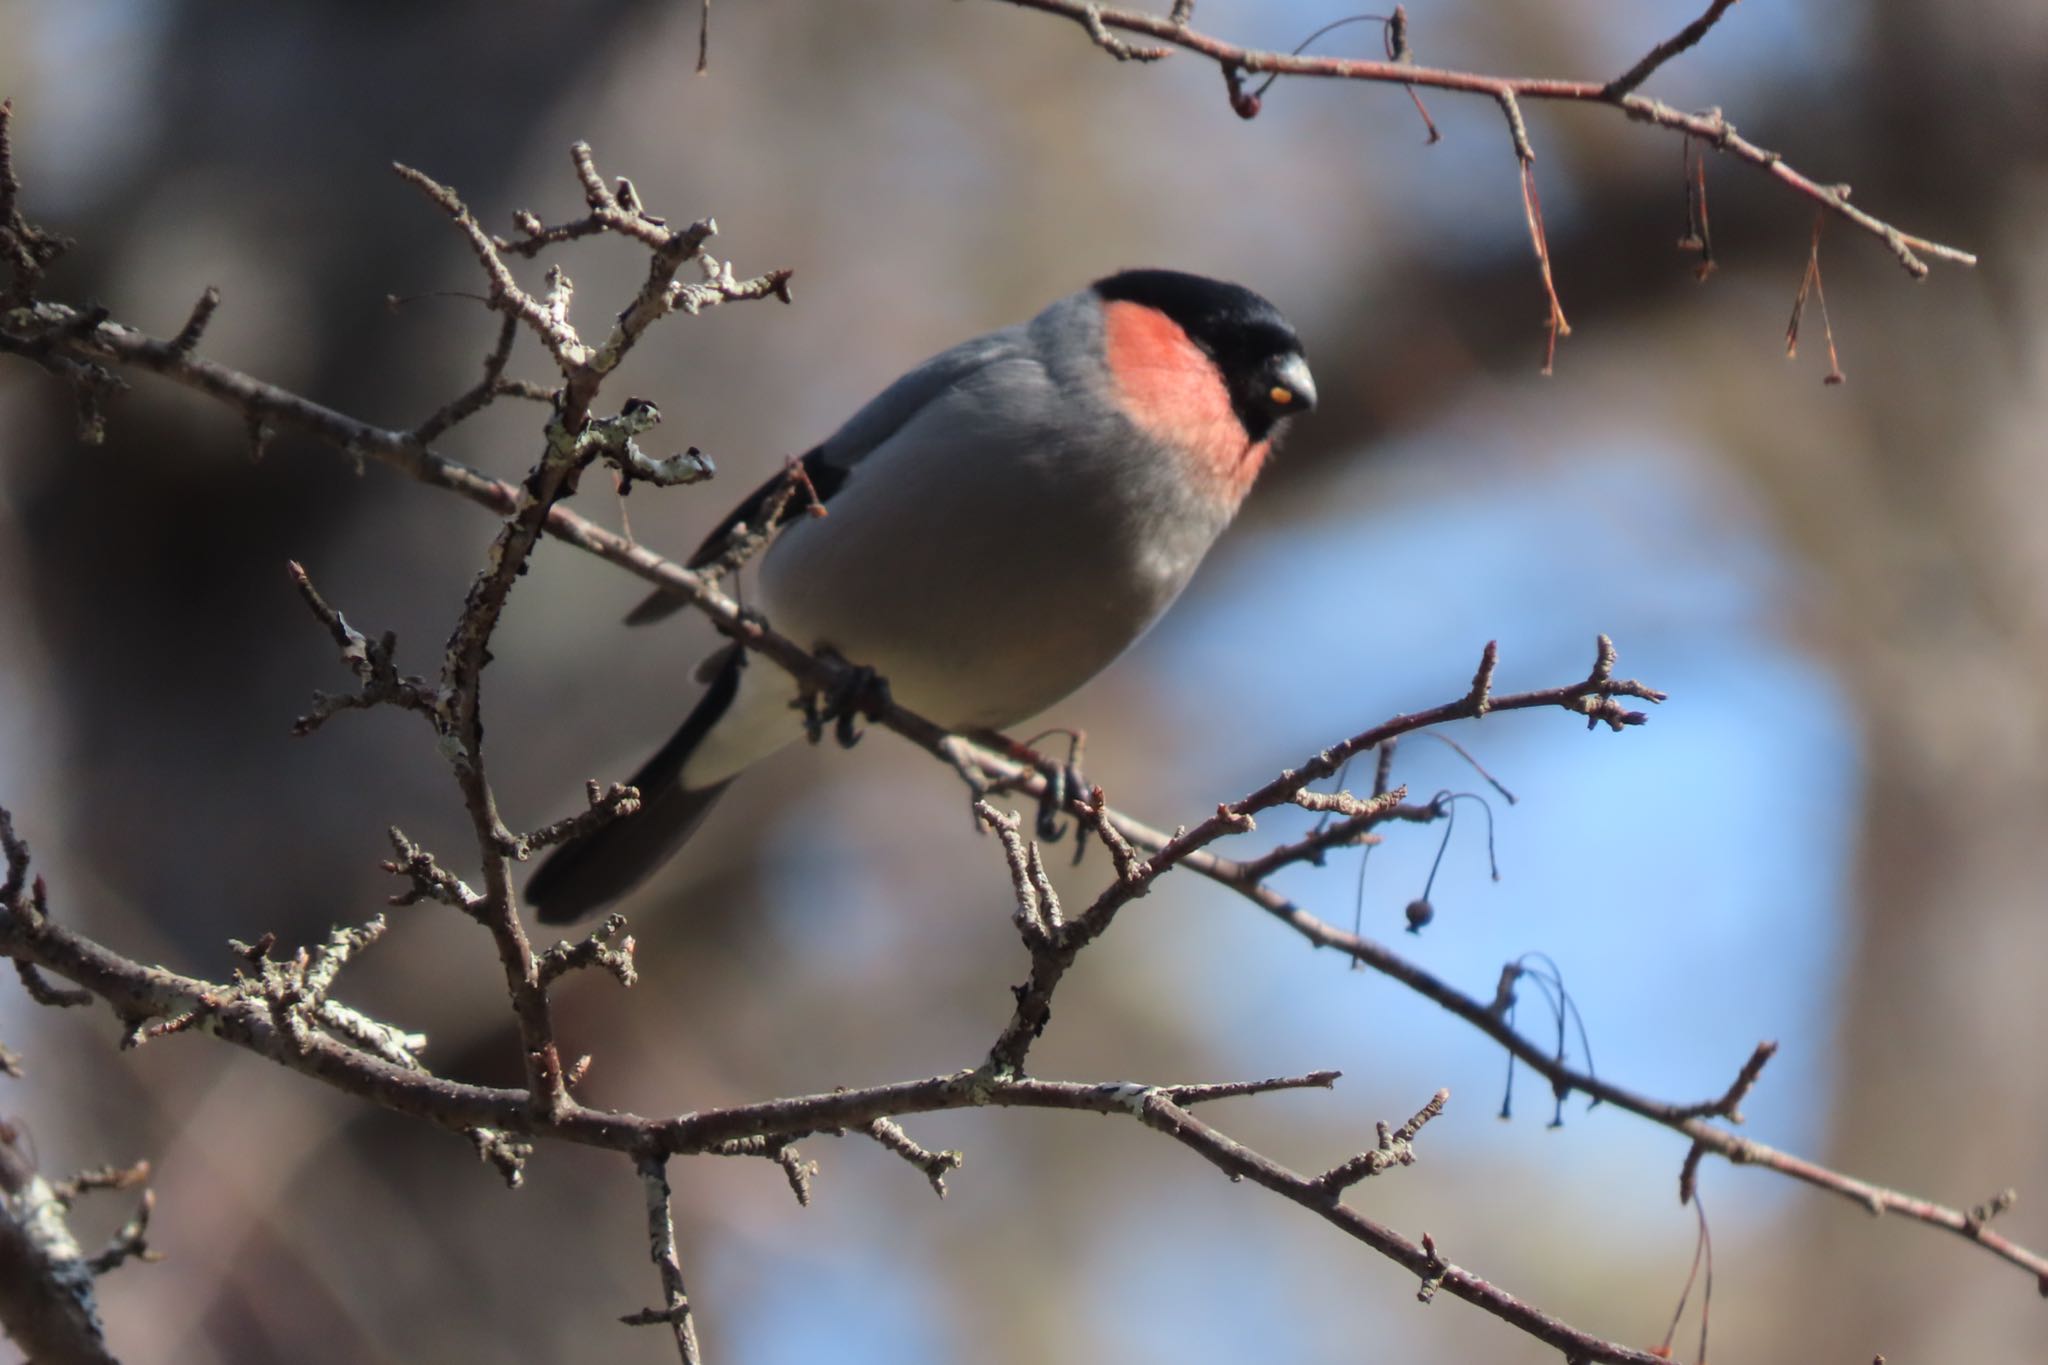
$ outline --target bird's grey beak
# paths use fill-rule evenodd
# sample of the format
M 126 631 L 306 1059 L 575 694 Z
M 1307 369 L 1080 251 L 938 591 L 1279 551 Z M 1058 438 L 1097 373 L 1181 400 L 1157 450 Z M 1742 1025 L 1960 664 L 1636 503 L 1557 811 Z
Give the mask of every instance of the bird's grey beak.
M 1303 356 L 1296 353 L 1284 356 L 1277 363 L 1273 372 L 1277 381 L 1293 391 L 1298 401 L 1297 411 L 1312 411 L 1317 405 L 1317 394 L 1314 380 Z

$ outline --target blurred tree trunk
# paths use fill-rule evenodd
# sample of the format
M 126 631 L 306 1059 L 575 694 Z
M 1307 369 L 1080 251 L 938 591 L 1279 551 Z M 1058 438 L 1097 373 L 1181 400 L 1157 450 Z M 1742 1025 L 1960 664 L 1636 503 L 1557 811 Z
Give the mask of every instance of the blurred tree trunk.
M 1778 450 L 1758 483 L 1776 498 L 1785 522 L 1815 529 L 1801 546 L 1827 585 L 1826 640 L 1864 715 L 1866 777 L 1854 929 L 1835 1050 L 1840 1070 L 1828 1158 L 1843 1168 L 1967 1208 L 2011 1184 L 2024 1195 L 2007 1230 L 2037 1246 L 2048 1229 L 2048 1073 L 2040 1046 L 2048 1034 L 2043 858 L 2048 822 L 2048 596 L 2040 513 L 2048 506 L 2048 347 L 2041 336 L 1947 326 L 1972 305 L 1942 306 L 1929 324 L 1924 293 L 1884 302 L 1884 354 L 1865 365 L 1875 382 L 1848 385 L 1848 436 L 1830 451 Z M 2028 5 L 1975 5 L 1969 17 L 1892 0 L 1875 7 L 1862 113 L 1872 121 L 1871 190 L 1893 203 L 1917 196 L 1943 216 L 1942 229 L 1982 246 L 1985 291 L 2010 319 L 2042 316 L 2015 303 L 2048 294 L 2048 255 L 2020 173 L 2048 144 L 2048 29 Z M 2043 1359 L 2048 1311 L 2016 1272 L 1955 1241 L 1834 1206 L 1805 1205 L 1784 1275 L 1784 1359 Z M 1770 448 L 1762 421 L 1749 448 Z

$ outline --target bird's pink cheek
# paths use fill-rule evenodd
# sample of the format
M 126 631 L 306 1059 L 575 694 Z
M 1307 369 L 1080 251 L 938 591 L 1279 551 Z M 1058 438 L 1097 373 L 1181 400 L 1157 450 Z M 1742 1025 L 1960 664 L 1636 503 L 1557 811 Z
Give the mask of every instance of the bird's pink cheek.
M 1233 501 L 1242 497 L 1257 473 L 1267 451 L 1267 442 L 1251 443 L 1232 407 L 1226 386 L 1212 361 L 1177 324 L 1156 309 L 1122 300 L 1105 305 L 1105 360 L 1127 414 L 1142 429 L 1188 458 L 1191 476 Z

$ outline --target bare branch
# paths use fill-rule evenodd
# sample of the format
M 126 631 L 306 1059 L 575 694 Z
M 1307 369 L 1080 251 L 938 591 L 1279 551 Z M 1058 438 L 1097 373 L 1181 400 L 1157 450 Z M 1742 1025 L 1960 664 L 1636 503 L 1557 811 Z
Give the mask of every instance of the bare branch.
M 18 1132 L 0 1123 L 0 1326 L 28 1358 L 60 1365 L 116 1365 L 96 1307 L 94 1259 L 86 1256 L 64 1220 L 71 1198 L 77 1194 L 39 1176 L 17 1142 Z
M 522 860 L 545 848 L 573 840 L 592 830 L 639 810 L 641 798 L 636 788 L 617 783 L 605 788 L 592 779 L 586 783 L 588 809 L 552 823 L 532 833 L 517 837 L 511 856 Z
M 475 386 L 443 405 L 412 430 L 413 440 L 426 446 L 486 406 L 502 392 L 503 375 L 518 335 L 520 320 L 516 315 L 507 314 L 502 321 L 498 338 L 485 360 L 483 376 Z
M 1226 1098 L 1264 1094 L 1285 1090 L 1311 1088 L 1331 1089 L 1343 1073 L 1335 1070 L 1324 1070 L 1296 1076 L 1275 1077 L 1261 1080 L 1162 1087 L 1163 1091 L 1176 1103 L 1184 1107 Z
M 87 1266 L 95 1276 L 108 1273 L 131 1259 L 147 1262 L 161 1260 L 163 1254 L 150 1249 L 147 1240 L 147 1231 L 155 1203 L 154 1191 L 145 1189 L 134 1213 L 115 1233 L 108 1246 L 87 1261 Z
M 1728 1089 L 1719 1099 L 1695 1105 L 1678 1107 L 1672 1113 L 1679 1118 L 1705 1117 L 1721 1117 L 1738 1124 L 1744 1121 L 1739 1106 L 1760 1077 L 1765 1066 L 1778 1050 L 1778 1044 L 1770 1039 L 1758 1043 L 1752 1054 Z
M 1440 1088 L 1426 1105 L 1397 1129 L 1390 1130 L 1383 1121 L 1377 1125 L 1378 1140 L 1376 1147 L 1333 1167 L 1316 1178 L 1314 1183 L 1331 1199 L 1339 1198 L 1344 1190 L 1395 1165 L 1411 1165 L 1417 1159 L 1412 1146 L 1413 1139 L 1423 1126 L 1442 1113 L 1449 1097 L 1449 1090 Z
M 289 575 L 316 618 L 325 626 L 340 649 L 343 662 L 355 673 L 361 689 L 355 695 L 333 696 L 316 692 L 313 709 L 293 723 L 294 735 L 308 735 L 340 710 L 371 708 L 378 705 L 391 705 L 423 714 L 439 726 L 445 722 L 442 701 L 420 677 L 398 675 L 394 661 L 396 638 L 388 633 L 375 643 L 349 625 L 341 613 L 326 602 L 301 564 L 291 560 L 287 565 Z
M 171 346 L 181 351 L 188 352 L 195 348 L 221 301 L 221 293 L 217 287 L 208 286 L 196 302 L 185 324 L 171 341 Z
M 883 1117 L 870 1122 L 862 1130 L 880 1145 L 904 1159 L 923 1173 L 938 1196 L 943 1199 L 946 1195 L 945 1176 L 963 1164 L 963 1154 L 956 1150 L 930 1151 L 914 1141 L 901 1126 L 889 1118 Z
M 635 941 L 627 931 L 626 917 L 613 912 L 598 929 L 576 943 L 561 941 L 540 956 L 537 966 L 538 983 L 544 989 L 561 976 L 572 971 L 594 967 L 602 969 L 616 978 L 621 986 L 629 988 L 638 982 L 634 961 Z
M 433 854 L 414 843 L 395 825 L 386 831 L 397 857 L 382 864 L 383 870 L 395 875 L 405 875 L 411 882 L 410 889 L 387 898 L 387 903 L 396 906 L 409 906 L 428 899 L 449 905 L 475 917 L 484 899 L 454 874 L 439 866 Z
M 1504 104 L 1510 99 L 1613 105 L 1633 120 L 1698 137 L 1716 149 L 1769 174 L 1834 215 L 1882 241 L 1911 275 L 1922 277 L 1928 272 L 1923 256 L 1972 267 L 1978 259 L 1970 253 L 1906 233 L 1852 205 L 1839 186 L 1823 184 L 1794 169 L 1783 157 L 1741 137 L 1720 113 L 1692 114 L 1633 93 L 1634 87 L 1665 61 L 1698 40 L 1728 6 L 1716 3 L 1702 19 L 1656 49 L 1638 65 L 1642 75 L 1631 85 L 1636 69 L 1611 82 L 1497 76 L 1420 66 L 1406 61 L 1291 55 L 1248 48 L 1214 38 L 1170 17 L 1129 9 L 1109 8 L 1079 0 L 999 0 L 1003 3 L 1069 18 L 1094 33 L 1092 25 L 1154 39 L 1214 60 L 1234 86 L 1236 73 L 1258 73 L 1422 87 L 1488 97 Z M 1517 147 L 1518 155 L 1527 147 L 1526 135 Z
M 643 1156 L 636 1162 L 645 1195 L 650 1256 L 656 1266 L 662 1290 L 662 1304 L 620 1318 L 627 1325 L 668 1324 L 672 1329 L 682 1365 L 701 1365 L 702 1358 L 678 1253 L 670 1190 L 663 1158 Z
M 460 197 L 417 171 L 400 171 L 453 220 L 478 258 L 503 321 L 480 382 L 411 431 L 384 431 L 193 355 L 217 296 L 205 296 L 178 337 L 157 341 L 111 321 L 103 311 L 36 302 L 9 315 L 0 342 L 96 394 L 115 364 L 149 369 L 225 402 L 257 433 L 290 427 L 469 497 L 506 518 L 445 648 L 436 685 L 396 675 L 391 637 L 373 643 L 325 603 L 296 565 L 293 577 L 360 682 L 359 696 L 317 703 L 309 729 L 331 711 L 387 701 L 424 712 L 445 741 L 483 858 L 479 893 L 393 829 L 394 872 L 411 880 L 401 904 L 430 898 L 459 908 L 488 928 L 501 961 L 526 1063 L 523 1089 L 492 1089 L 437 1078 L 417 1062 L 424 1042 L 329 999 L 338 970 L 382 931 L 381 919 L 280 962 L 267 941 L 243 950 L 251 970 L 222 985 L 137 964 L 49 922 L 40 880 L 27 887 L 27 854 L 0 815 L 8 878 L 0 906 L 0 948 L 26 975 L 45 968 L 111 1005 L 134 1039 L 200 1029 L 370 1101 L 470 1135 L 480 1156 L 516 1185 L 538 1136 L 630 1153 L 641 1175 L 664 1303 L 627 1320 L 670 1323 L 685 1361 L 699 1356 L 676 1246 L 666 1160 L 680 1154 L 758 1155 L 778 1162 L 802 1202 L 818 1169 L 794 1145 L 809 1134 L 860 1131 L 921 1169 L 939 1192 L 959 1154 L 926 1151 L 896 1121 L 905 1115 L 982 1106 L 1052 1108 L 1129 1116 L 1194 1149 L 1218 1168 L 1297 1202 L 1421 1277 L 1424 1297 L 1445 1290 L 1580 1360 L 1648 1361 L 1657 1357 L 1573 1329 L 1445 1260 L 1425 1235 L 1418 1245 L 1341 1204 L 1348 1185 L 1412 1158 L 1413 1137 L 1443 1106 L 1444 1092 L 1397 1130 L 1380 1125 L 1378 1147 L 1308 1178 L 1292 1172 L 1192 1117 L 1189 1105 L 1333 1082 L 1336 1073 L 1175 1087 L 1034 1080 L 1022 1068 L 1065 971 L 1125 906 L 1178 866 L 1231 887 L 1317 944 L 1339 948 L 1469 1020 L 1553 1083 L 1616 1104 L 1692 1138 L 1685 1188 L 1709 1150 L 1953 1230 L 2041 1277 L 2048 1262 L 1987 1228 L 2009 1199 L 1961 1213 L 1860 1182 L 1739 1138 L 1706 1119 L 1734 1119 L 1770 1054 L 1761 1047 L 1720 1100 L 1682 1107 L 1647 1099 L 1568 1068 L 1506 1025 L 1514 980 L 1485 1006 L 1366 939 L 1333 930 L 1269 890 L 1269 873 L 1385 821 L 1438 819 L 1443 803 L 1409 807 L 1385 766 L 1398 736 L 1499 711 L 1559 706 L 1616 731 L 1646 720 L 1617 699 L 1663 700 L 1658 691 L 1614 676 L 1615 651 L 1604 635 L 1584 681 L 1496 697 L 1497 649 L 1490 643 L 1463 698 L 1365 730 L 1169 836 L 1110 810 L 1100 789 L 1072 790 L 1064 771 L 1013 744 L 979 748 L 874 695 L 865 713 L 951 763 L 977 792 L 1003 788 L 1039 797 L 1043 816 L 1065 809 L 1108 846 L 1116 876 L 1079 917 L 1067 917 L 1018 815 L 975 807 L 1003 844 L 1032 971 L 983 1066 L 947 1075 L 660 1118 L 586 1108 L 570 1092 L 590 1060 L 562 1067 L 547 992 L 566 971 L 597 965 L 632 984 L 632 943 L 619 916 L 582 941 L 534 953 L 512 900 L 510 863 L 634 807 L 631 788 L 589 789 L 590 809 L 524 837 L 504 826 L 484 771 L 480 693 L 491 637 L 541 534 L 554 534 L 661 585 L 818 694 L 844 695 L 863 670 L 807 651 L 747 616 L 706 580 L 560 508 L 588 464 L 606 460 L 626 479 L 687 483 L 710 473 L 700 453 L 651 458 L 634 443 L 660 419 L 652 405 L 630 399 L 613 417 L 593 415 L 600 386 L 653 321 L 730 300 L 787 296 L 787 271 L 745 280 L 703 249 L 715 227 L 708 218 L 677 231 L 646 212 L 629 180 L 608 187 L 584 144 L 571 151 L 589 216 L 553 229 L 524 213 L 516 245 L 486 235 Z M 1749 159 L 1720 116 L 1671 115 L 1623 90 L 1430 71 L 1413 65 L 1404 37 L 1390 37 L 1390 63 L 1345 63 L 1345 70 L 1226 47 L 1191 30 L 1191 3 L 1165 19 L 1063 0 L 1012 0 L 1074 19 L 1119 59 L 1163 57 L 1110 31 L 1143 33 L 1217 59 L 1236 95 L 1238 72 L 1337 75 L 1486 94 L 1502 107 L 1522 170 L 1525 209 L 1550 298 L 1552 339 L 1568 330 L 1552 281 L 1520 99 L 1604 99 L 1636 117 L 1696 134 Z M 513 386 L 502 375 L 521 326 L 538 335 L 562 375 L 542 452 L 518 486 L 489 479 L 430 451 L 426 443 Z M 504 258 L 606 232 L 648 248 L 648 275 L 600 344 L 585 343 L 571 320 L 572 284 L 556 267 L 538 295 L 521 289 Z M 1216 855 L 1210 844 L 1255 829 L 1257 813 L 1288 803 L 1345 817 L 1319 834 L 1242 862 Z M 1382 760 L 1371 798 L 1307 790 L 1368 748 Z M 24 241 L 0 113 L 0 234 L 17 257 Z M 1721 4 L 1621 79 L 1635 82 L 1699 38 L 1728 6 Z M 110 1265 L 143 1249 L 146 1207 L 100 1259 Z M 702 281 L 676 278 L 693 261 Z
M 1707 10 L 1673 37 L 1660 43 L 1625 73 L 1603 87 L 1603 96 L 1614 101 L 1638 88 L 1662 65 L 1697 44 L 1734 4 L 1737 0 L 1712 0 Z

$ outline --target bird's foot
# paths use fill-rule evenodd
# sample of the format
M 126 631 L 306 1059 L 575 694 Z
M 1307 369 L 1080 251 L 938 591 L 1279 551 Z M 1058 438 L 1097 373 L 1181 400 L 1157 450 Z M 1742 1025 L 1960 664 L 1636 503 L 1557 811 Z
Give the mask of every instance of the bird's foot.
M 1065 826 L 1060 817 L 1070 802 L 1087 802 L 1092 788 L 1083 773 L 1081 762 L 1086 740 L 1085 731 L 1061 728 L 1041 732 L 1023 743 L 998 736 L 999 746 L 1013 759 L 1037 770 L 1045 779 L 1039 798 L 1035 833 L 1042 842 L 1054 843 L 1064 836 Z M 1036 746 L 1054 736 L 1063 736 L 1069 741 L 1064 761 L 1046 756 Z M 1084 822 L 1078 829 L 1074 862 L 1078 864 L 1086 845 L 1088 827 Z
M 863 732 L 855 722 L 860 718 L 875 719 L 889 709 L 893 703 L 886 679 L 872 668 L 850 663 L 833 650 L 819 650 L 819 656 L 840 665 L 840 679 L 830 690 L 806 692 L 798 701 L 803 714 L 807 739 L 814 745 L 822 742 L 826 725 L 832 725 L 835 741 L 843 748 L 850 748 L 859 742 Z

